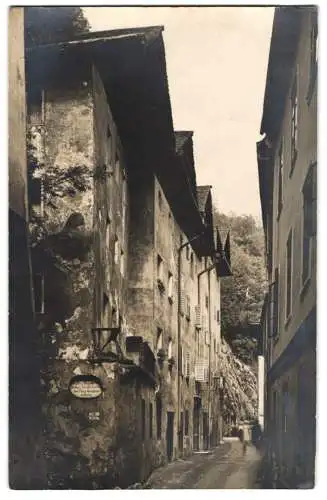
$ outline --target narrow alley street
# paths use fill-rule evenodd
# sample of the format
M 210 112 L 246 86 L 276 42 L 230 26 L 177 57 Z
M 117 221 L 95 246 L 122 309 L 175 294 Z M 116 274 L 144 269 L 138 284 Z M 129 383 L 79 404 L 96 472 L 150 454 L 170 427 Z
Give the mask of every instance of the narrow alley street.
M 260 454 L 254 446 L 250 445 L 245 455 L 243 455 L 242 445 L 238 439 L 231 438 L 212 451 L 196 453 L 186 459 L 173 462 L 166 466 L 158 469 L 151 475 L 146 485 L 153 489 L 257 489 L 261 487 L 257 482 L 257 475 L 260 463 Z

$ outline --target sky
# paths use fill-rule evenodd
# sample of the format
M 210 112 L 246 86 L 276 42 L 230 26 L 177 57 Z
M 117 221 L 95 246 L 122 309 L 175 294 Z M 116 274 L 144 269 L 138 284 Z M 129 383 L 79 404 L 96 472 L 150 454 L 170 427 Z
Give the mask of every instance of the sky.
M 256 143 L 260 138 L 260 127 L 274 9 L 270 7 L 84 7 L 84 13 L 91 25 L 91 30 L 99 30 L 157 25 L 163 25 L 169 88 L 175 130 L 193 130 L 194 155 L 198 185 L 205 184 L 212 185 L 213 201 L 218 210 L 225 213 L 250 214 L 260 219 L 261 215 L 256 156 Z

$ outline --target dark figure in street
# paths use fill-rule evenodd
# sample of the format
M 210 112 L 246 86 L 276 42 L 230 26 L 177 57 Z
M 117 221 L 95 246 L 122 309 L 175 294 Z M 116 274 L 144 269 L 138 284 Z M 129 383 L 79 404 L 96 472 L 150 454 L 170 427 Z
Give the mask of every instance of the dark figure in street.
M 243 455 L 245 455 L 247 450 L 247 447 L 250 441 L 250 438 L 248 426 L 243 424 L 243 425 L 240 426 L 239 431 L 239 438 L 242 444 Z

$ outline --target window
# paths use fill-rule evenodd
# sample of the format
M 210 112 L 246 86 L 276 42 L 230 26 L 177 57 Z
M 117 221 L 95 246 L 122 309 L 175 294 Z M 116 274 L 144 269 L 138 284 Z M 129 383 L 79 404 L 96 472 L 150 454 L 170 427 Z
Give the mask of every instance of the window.
M 40 273 L 38 273 L 33 276 L 34 302 L 35 312 L 43 314 L 45 311 L 45 303 L 44 282 L 44 275 Z
M 185 436 L 188 436 L 189 434 L 189 410 L 185 410 L 185 427 L 184 432 L 185 430 Z
M 209 304 L 209 298 L 207 294 L 205 297 L 205 306 L 208 310 Z
M 186 259 L 189 260 L 190 258 L 190 248 L 188 244 L 186 247 Z
M 161 349 L 163 348 L 163 333 L 162 329 L 158 327 L 157 330 L 157 342 L 156 346 L 157 352 Z
M 162 429 L 162 401 L 160 396 L 158 395 L 156 395 L 156 423 L 157 439 L 161 439 Z
M 153 434 L 153 405 L 151 402 L 149 405 L 149 437 L 152 438 Z
M 298 92 L 297 75 L 295 75 L 291 96 L 291 167 L 290 174 L 292 174 L 295 164 L 297 156 L 298 140 Z
M 29 186 L 29 201 L 32 206 L 39 206 L 41 205 L 42 193 L 42 183 L 41 178 L 37 178 L 33 177 L 35 178 L 30 179 Z
M 220 310 L 217 310 L 217 322 L 219 325 L 220 321 Z
M 160 211 L 162 208 L 162 196 L 160 191 L 158 191 L 158 204 Z
M 284 174 L 284 170 L 283 145 L 283 141 L 282 139 L 280 146 L 278 156 L 278 216 L 279 218 L 282 209 L 283 203 L 283 194 Z
M 310 277 L 311 271 L 313 238 L 316 230 L 315 228 L 316 224 L 316 185 L 315 181 L 316 171 L 316 164 L 313 164 L 309 169 L 302 191 L 303 197 L 303 231 L 302 254 L 302 284 L 304 285 Z
M 286 319 L 287 321 L 291 314 L 292 300 L 292 284 L 293 260 L 292 262 L 293 256 L 292 254 L 293 250 L 293 245 L 292 238 L 293 240 L 292 229 L 289 233 L 287 242 L 286 255 Z
M 169 272 L 168 275 L 168 298 L 172 304 L 173 298 L 173 277 L 172 273 Z
M 190 275 L 193 280 L 194 277 L 194 256 L 192 252 L 191 255 L 190 270 Z
M 143 398 L 141 401 L 141 415 L 142 433 L 142 440 L 146 439 L 145 438 L 145 401 Z

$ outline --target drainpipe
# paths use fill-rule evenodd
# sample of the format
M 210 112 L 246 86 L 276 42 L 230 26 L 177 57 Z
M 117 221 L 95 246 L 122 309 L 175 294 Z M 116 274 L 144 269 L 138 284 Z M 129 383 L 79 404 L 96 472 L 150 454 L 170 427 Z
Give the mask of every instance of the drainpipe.
M 181 343 L 181 253 L 183 249 L 187 246 L 193 241 L 201 237 L 205 232 L 201 232 L 185 242 L 178 249 L 178 300 L 177 302 L 178 306 L 177 317 L 178 315 L 177 334 L 177 383 L 177 412 L 178 434 L 178 438 L 180 434 L 180 405 L 181 407 L 180 398 L 180 365 Z

